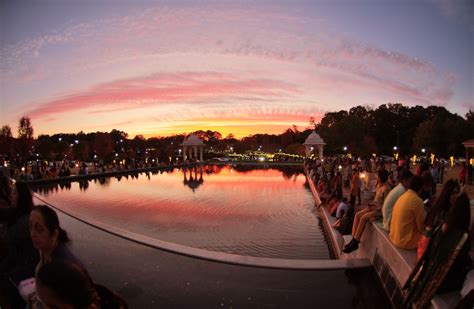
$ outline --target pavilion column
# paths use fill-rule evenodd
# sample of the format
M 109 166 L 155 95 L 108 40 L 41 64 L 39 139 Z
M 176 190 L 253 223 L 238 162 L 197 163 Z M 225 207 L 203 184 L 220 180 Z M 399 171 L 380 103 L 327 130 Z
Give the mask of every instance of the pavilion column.
M 193 147 L 194 153 L 194 157 L 195 161 L 196 161 L 198 157 L 197 152 L 197 146 L 195 146 Z
M 323 159 L 323 145 L 318 145 L 319 151 L 319 155 L 320 159 Z
M 190 147 L 189 150 L 189 157 L 191 161 L 193 158 L 192 147 Z
M 200 146 L 200 162 L 203 162 L 203 146 Z
M 309 146 L 305 145 L 305 152 L 306 158 L 310 157 L 310 151 L 311 153 Z
M 187 158 L 187 154 L 186 153 L 187 147 L 185 146 L 183 146 L 183 162 L 185 162 Z

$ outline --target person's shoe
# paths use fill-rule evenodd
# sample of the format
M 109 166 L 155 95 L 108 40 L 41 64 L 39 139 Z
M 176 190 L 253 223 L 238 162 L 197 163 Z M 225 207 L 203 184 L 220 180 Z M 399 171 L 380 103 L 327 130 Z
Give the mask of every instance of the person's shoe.
M 352 238 L 349 243 L 348 243 L 344 246 L 344 250 L 345 249 L 351 246 L 356 241 L 354 240 L 356 239 Z
M 359 248 L 358 243 L 360 243 L 356 240 L 354 240 L 354 242 L 343 249 L 343 252 L 347 254 L 352 252 L 358 249 Z

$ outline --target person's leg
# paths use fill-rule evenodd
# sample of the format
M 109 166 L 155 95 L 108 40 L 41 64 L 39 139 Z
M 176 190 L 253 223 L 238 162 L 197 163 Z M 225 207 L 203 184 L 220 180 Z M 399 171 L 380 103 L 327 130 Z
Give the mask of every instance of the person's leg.
M 361 217 L 359 224 L 359 226 L 356 232 L 353 236 L 359 243 L 361 239 L 367 223 L 373 220 L 377 217 L 377 212 L 375 211 L 370 211 L 372 212 L 368 212 Z
M 354 236 L 357 230 L 361 217 L 369 211 L 368 208 L 366 208 L 359 211 L 355 214 L 353 225 L 352 234 Z
M 373 220 L 379 217 L 379 212 L 377 211 L 368 211 L 360 217 L 358 227 L 353 235 L 353 239 L 351 241 L 348 245 L 344 247 L 343 252 L 346 253 L 350 253 L 358 249 L 360 241 L 366 226 L 368 222 Z
M 352 233 L 350 234 L 354 235 L 357 229 L 358 223 L 360 219 L 361 214 L 359 213 L 361 212 L 357 212 L 354 217 L 352 231 Z

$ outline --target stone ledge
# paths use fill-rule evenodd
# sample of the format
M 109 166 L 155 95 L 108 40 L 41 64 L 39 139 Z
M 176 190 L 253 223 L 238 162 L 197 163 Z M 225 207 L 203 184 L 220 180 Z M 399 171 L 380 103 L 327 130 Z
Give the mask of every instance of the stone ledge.
M 320 206 L 319 209 L 320 216 L 331 241 L 330 245 L 335 256 L 335 258 L 339 259 L 341 258 L 342 250 L 344 244 L 344 240 L 342 235 L 335 229 L 331 226 L 335 223 L 336 219 L 331 216 L 325 206 Z
M 417 261 L 417 251 L 413 250 L 399 249 L 392 244 L 386 231 L 381 228 L 381 222 L 373 222 L 367 226 L 362 238 L 359 249 L 349 254 L 343 254 L 341 258 L 368 258 L 373 263 L 376 252 L 383 258 L 397 281 L 398 286 L 402 287 L 408 278 Z

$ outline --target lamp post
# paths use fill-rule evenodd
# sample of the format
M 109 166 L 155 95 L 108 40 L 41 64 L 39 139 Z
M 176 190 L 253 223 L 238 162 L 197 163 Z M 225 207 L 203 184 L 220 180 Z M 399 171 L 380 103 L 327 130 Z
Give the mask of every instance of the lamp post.
M 399 147 L 399 130 L 396 131 L 397 137 L 397 143 L 395 147 L 397 147 L 397 151 Z

